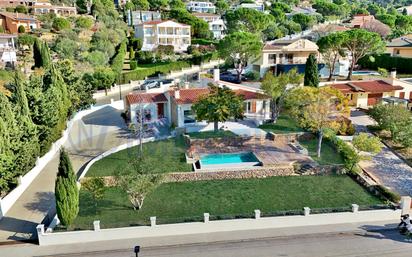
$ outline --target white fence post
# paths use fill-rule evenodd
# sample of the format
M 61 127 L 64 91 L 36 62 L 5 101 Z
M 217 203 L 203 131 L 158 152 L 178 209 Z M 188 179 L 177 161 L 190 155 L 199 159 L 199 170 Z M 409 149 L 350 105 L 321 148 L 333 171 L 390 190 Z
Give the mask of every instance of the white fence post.
M 100 231 L 100 220 L 97 220 L 93 221 L 94 232 L 95 231 Z
M 359 205 L 355 204 L 352 204 L 352 211 L 353 213 L 357 213 L 359 210 Z
M 255 214 L 255 219 L 260 219 L 261 217 L 261 211 L 259 210 L 254 210 Z
M 204 213 L 204 223 L 208 223 L 210 219 L 210 214 L 208 213 Z
M 409 214 L 411 206 L 411 197 L 409 196 L 402 196 L 401 199 L 401 205 L 402 211 L 402 215 L 407 214 Z
M 310 214 L 310 208 L 308 207 L 304 207 L 304 216 L 309 216 Z
M 156 216 L 154 216 L 150 217 L 151 228 L 152 227 L 156 226 Z

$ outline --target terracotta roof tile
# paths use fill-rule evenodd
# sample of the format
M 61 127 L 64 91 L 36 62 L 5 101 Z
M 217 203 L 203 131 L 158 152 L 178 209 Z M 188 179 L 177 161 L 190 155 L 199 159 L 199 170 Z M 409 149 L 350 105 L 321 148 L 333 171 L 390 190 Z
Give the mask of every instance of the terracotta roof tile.
M 370 81 L 362 81 L 350 82 L 339 84 L 335 84 L 331 86 L 339 90 L 344 93 L 354 93 L 358 92 L 373 93 L 379 93 L 390 92 L 398 90 L 402 90 L 403 88 L 399 86 L 394 86 L 385 82 L 386 81 L 378 80 L 374 80 Z
M 36 18 L 33 16 L 28 15 L 20 13 L 4 12 L 0 12 L 0 15 L 10 18 L 14 20 L 29 20 L 36 21 Z
M 129 104 L 148 103 L 156 103 L 167 102 L 167 100 L 166 96 L 162 93 L 131 93 L 127 95 L 126 96 L 127 101 Z
M 195 102 L 202 96 L 206 95 L 211 91 L 207 88 L 194 88 L 190 89 L 180 89 L 179 92 L 179 99 L 175 99 L 175 91 L 170 91 L 170 95 L 174 98 L 177 104 L 190 104 Z M 244 96 L 245 101 L 246 100 L 257 99 L 269 99 L 270 97 L 266 95 L 255 92 L 248 91 L 244 90 L 235 90 L 236 94 Z
M 176 91 L 170 91 L 170 95 L 174 98 L 177 104 L 190 104 L 195 102 L 200 97 L 209 93 L 210 92 L 209 88 L 194 88 L 190 89 L 180 89 L 179 92 L 179 97 L 180 98 L 176 99 L 175 94 Z

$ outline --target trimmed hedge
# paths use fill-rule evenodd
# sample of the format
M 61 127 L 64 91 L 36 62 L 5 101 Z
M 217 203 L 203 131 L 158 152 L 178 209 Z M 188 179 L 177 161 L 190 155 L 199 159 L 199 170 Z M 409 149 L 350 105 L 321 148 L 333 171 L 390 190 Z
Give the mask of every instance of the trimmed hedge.
M 383 68 L 389 71 L 393 70 L 391 69 L 396 69 L 398 73 L 408 74 L 412 74 L 412 58 L 394 57 L 393 57 L 388 54 L 383 54 L 379 55 L 369 55 L 364 57 L 358 61 L 358 64 L 362 66 L 362 68 L 364 68 L 376 70 L 379 68 Z
M 112 59 L 110 63 L 111 64 L 111 68 L 116 74 L 116 76 L 119 76 L 121 73 L 123 69 L 123 65 L 127 50 L 127 39 L 126 39 L 122 41 L 119 46 L 116 53 Z
M 373 188 L 380 193 L 381 196 L 385 198 L 394 203 L 396 203 L 400 202 L 401 198 L 401 196 L 397 193 L 392 191 L 385 187 L 381 185 L 375 185 Z
M 123 84 L 127 83 L 131 80 L 143 80 L 147 77 L 153 76 L 153 75 L 161 73 L 165 74 L 175 70 L 180 70 L 183 68 L 191 67 L 191 63 L 183 61 L 177 61 L 179 62 L 175 62 L 146 68 L 134 70 L 133 71 L 121 74 L 119 83 Z

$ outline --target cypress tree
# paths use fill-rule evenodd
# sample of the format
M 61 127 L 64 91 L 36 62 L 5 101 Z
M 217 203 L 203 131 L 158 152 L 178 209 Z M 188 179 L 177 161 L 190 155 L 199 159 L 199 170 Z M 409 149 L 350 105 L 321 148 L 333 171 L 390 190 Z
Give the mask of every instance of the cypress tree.
M 59 162 L 57 178 L 55 184 L 56 211 L 61 224 L 65 226 L 69 226 L 73 222 L 77 215 L 79 210 L 79 195 L 78 188 L 76 182 L 76 176 L 74 172 L 68 155 L 64 149 L 61 149 L 60 154 L 60 162 Z
M 33 49 L 34 67 L 37 68 L 45 68 L 45 69 L 49 67 L 51 62 L 51 56 L 50 58 L 49 48 L 46 42 L 43 42 L 38 39 L 36 39 L 34 43 Z
M 310 54 L 308 58 L 307 59 L 305 67 L 304 84 L 304 86 L 308 86 L 317 87 L 319 86 L 319 81 L 318 66 L 316 58 L 314 54 Z
M 35 68 L 39 68 L 42 67 L 42 58 L 41 54 L 42 50 L 41 51 L 42 45 L 39 39 L 37 37 L 34 41 L 33 50 L 34 66 Z

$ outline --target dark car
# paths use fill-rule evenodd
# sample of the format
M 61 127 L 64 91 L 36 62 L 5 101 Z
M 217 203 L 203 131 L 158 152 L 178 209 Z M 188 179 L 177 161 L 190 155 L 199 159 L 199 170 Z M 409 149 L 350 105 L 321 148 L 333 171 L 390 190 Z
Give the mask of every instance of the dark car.
M 242 81 L 246 81 L 246 79 L 242 74 L 240 80 L 237 75 L 229 72 L 224 72 L 220 74 L 220 80 L 232 83 L 240 84 Z

